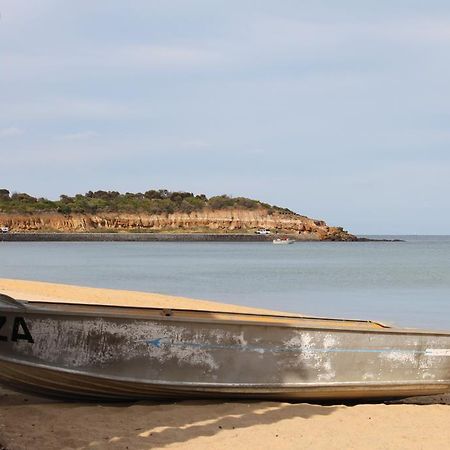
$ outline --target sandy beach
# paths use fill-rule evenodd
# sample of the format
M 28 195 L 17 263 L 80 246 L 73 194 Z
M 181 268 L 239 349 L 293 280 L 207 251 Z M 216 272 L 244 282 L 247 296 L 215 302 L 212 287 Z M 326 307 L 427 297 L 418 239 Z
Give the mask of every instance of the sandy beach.
M 156 403 L 146 402 L 110 404 L 68 402 L 38 397 L 0 389 L 0 444 L 10 450 L 50 449 L 148 449 L 171 448 L 202 449 L 246 449 L 250 448 L 267 449 L 435 449 L 448 449 L 450 444 L 450 396 L 426 397 L 396 402 L 389 404 L 323 405 L 299 403 L 203 401 L 186 401 L 178 403 Z
M 304 448 L 319 449 L 447 449 L 450 445 L 450 395 L 416 398 L 384 403 L 328 404 L 287 403 L 263 401 L 185 401 L 173 403 L 142 402 L 128 403 L 94 403 L 65 401 L 31 395 L 0 388 L 0 447 L 10 450 L 35 449 L 156 449 L 160 448 L 227 449 L 269 448 L 292 449 Z M 63 300 L 68 301 L 116 304 L 125 303 L 130 306 L 152 305 L 165 307 L 176 301 L 178 307 L 217 308 L 225 311 L 235 306 L 195 300 L 129 292 L 106 290 L 14 280 L 0 279 L 0 291 L 18 298 L 51 301 Z M 250 308 L 241 307 L 243 311 L 256 311 Z
M 0 278 L 0 292 L 14 298 L 22 300 L 52 302 L 79 303 L 115 306 L 142 307 L 169 308 L 185 309 L 206 310 L 221 312 L 256 313 L 286 314 L 281 312 L 223 303 L 212 301 L 194 299 L 190 298 L 125 290 L 105 289 L 25 280 Z

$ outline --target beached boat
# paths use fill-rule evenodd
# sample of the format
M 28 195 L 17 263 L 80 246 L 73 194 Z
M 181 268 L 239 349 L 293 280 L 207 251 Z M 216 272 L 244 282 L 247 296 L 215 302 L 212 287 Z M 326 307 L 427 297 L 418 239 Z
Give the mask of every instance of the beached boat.
M 396 397 L 443 393 L 450 390 L 450 333 L 392 328 L 377 322 L 320 318 L 278 313 L 233 312 L 233 308 L 216 310 L 196 310 L 145 306 L 138 302 L 120 306 L 110 302 L 106 304 L 49 300 L 17 300 L 7 296 L 0 296 L 0 382 L 8 386 L 40 393 L 66 397 L 106 399 L 144 399 L 211 397 L 293 399 Z
M 277 245 L 279 244 L 284 245 L 289 244 L 293 244 L 295 241 L 293 239 L 285 238 L 277 238 L 272 241 L 272 243 Z

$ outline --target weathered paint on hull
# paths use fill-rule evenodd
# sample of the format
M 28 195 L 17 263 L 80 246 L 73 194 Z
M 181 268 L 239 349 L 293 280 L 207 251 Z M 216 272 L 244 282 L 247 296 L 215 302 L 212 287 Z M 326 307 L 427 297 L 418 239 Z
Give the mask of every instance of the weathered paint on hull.
M 361 384 L 342 384 L 323 386 L 315 386 L 310 384 L 272 388 L 265 386 L 254 386 L 248 387 L 240 385 L 234 387 L 216 386 L 206 386 L 166 384 L 162 383 L 156 384 L 131 381 L 115 380 L 111 378 L 94 377 L 84 374 L 63 371 L 2 361 L 0 365 L 0 378 L 5 385 L 13 388 L 56 397 L 97 400 L 112 400 L 161 399 L 218 398 L 296 400 L 334 399 L 389 398 L 439 394 L 450 390 L 450 385 L 434 384 L 387 384 L 371 385 L 367 383 Z
M 137 312 L 128 308 L 92 307 L 68 305 L 30 305 L 26 308 L 2 307 L 0 314 L 5 319 L 0 332 L 0 382 L 20 388 L 48 394 L 76 397 L 122 399 L 201 397 L 271 398 L 286 399 L 396 397 L 442 393 L 450 389 L 450 335 L 445 333 L 429 333 L 369 326 L 365 328 L 348 322 L 348 326 L 310 324 L 307 320 L 288 322 L 269 317 L 247 317 L 243 315 L 145 310 Z

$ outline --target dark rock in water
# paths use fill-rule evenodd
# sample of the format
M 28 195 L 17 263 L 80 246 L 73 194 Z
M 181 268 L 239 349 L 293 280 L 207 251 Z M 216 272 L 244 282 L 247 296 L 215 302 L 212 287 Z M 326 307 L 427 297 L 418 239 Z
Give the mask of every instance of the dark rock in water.
M 356 242 L 406 242 L 405 240 L 399 239 L 380 239 L 370 238 L 358 237 L 356 240 Z

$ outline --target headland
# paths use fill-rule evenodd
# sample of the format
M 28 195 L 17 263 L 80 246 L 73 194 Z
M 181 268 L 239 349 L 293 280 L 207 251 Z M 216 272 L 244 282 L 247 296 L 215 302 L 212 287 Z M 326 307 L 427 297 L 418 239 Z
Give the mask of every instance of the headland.
M 171 192 L 163 190 L 121 194 L 114 191 L 91 191 L 71 197 L 63 195 L 56 201 L 33 197 L 25 193 L 12 193 L 4 189 L 0 191 L 0 226 L 8 230 L 3 239 L 13 241 L 28 240 L 123 241 L 204 241 L 267 241 L 274 235 L 287 235 L 303 241 L 356 241 L 357 237 L 340 227 L 328 225 L 324 220 L 310 218 L 287 209 L 243 197 L 231 197 L 224 195 L 208 198 L 202 194 L 196 195 L 185 192 Z

